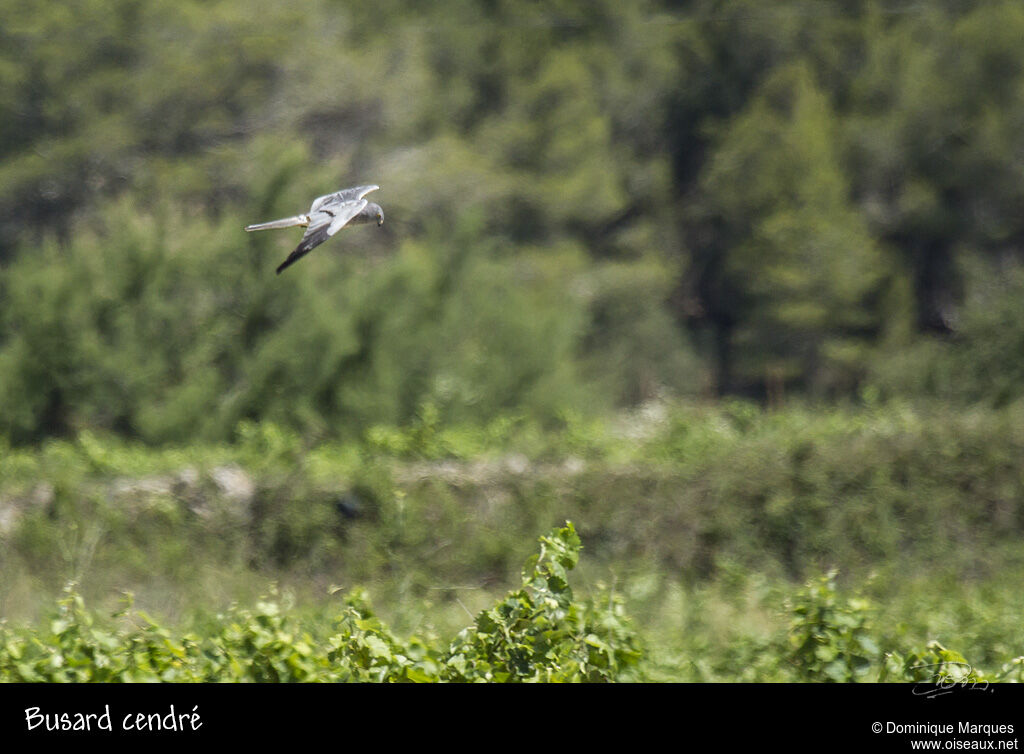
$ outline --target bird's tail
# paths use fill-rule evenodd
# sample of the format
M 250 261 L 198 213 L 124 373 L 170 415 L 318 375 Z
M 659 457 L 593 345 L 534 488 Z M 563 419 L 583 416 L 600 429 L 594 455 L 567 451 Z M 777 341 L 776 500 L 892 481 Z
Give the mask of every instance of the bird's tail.
M 309 217 L 305 214 L 291 217 L 262 223 L 247 225 L 245 231 L 254 231 L 285 228 L 299 226 L 307 226 L 309 223 Z

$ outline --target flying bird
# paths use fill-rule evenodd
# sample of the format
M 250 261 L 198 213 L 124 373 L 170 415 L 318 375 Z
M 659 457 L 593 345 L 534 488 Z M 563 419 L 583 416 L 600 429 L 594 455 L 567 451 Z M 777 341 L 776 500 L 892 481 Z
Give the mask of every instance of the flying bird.
M 304 226 L 306 230 L 300 243 L 276 270 L 278 274 L 346 226 L 374 222 L 380 227 L 383 223 L 383 212 L 380 206 L 365 199 L 365 195 L 380 188 L 376 185 L 365 185 L 341 190 L 337 192 L 319 197 L 313 201 L 308 213 L 273 221 L 245 226 L 246 231 L 252 231 Z

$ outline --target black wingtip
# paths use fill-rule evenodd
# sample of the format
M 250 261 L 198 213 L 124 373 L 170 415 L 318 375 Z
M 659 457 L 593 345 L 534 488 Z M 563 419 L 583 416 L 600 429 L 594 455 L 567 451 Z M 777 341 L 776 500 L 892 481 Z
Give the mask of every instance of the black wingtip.
M 301 254 L 297 255 L 294 251 L 289 257 L 284 260 L 276 269 L 276 274 L 280 275 L 283 270 L 290 266 L 295 262 L 302 256 Z

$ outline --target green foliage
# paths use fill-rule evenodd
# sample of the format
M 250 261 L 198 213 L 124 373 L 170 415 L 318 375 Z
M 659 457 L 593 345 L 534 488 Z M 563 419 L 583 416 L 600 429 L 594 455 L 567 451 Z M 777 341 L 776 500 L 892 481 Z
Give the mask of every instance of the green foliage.
M 797 581 L 834 566 L 859 575 L 879 566 L 931 570 L 936 566 L 985 578 L 1013 565 L 1013 550 L 1024 525 L 1019 459 L 1024 443 L 1019 404 L 1000 409 L 956 410 L 947 405 L 920 407 L 878 401 L 863 409 L 765 411 L 752 402 L 732 401 L 717 407 L 663 405 L 599 422 L 577 412 L 564 412 L 550 430 L 527 418 L 502 418 L 485 425 L 445 426 L 427 406 L 411 428 L 377 426 L 362 443 L 313 443 L 281 425 L 240 423 L 235 444 L 152 448 L 106 435 L 84 433 L 75 441 L 50 441 L 40 450 L 14 449 L 0 457 L 0 597 L 25 605 L 27 589 L 52 594 L 68 579 L 88 579 L 94 590 L 161 589 L 165 582 L 188 584 L 189 553 L 213 569 L 246 578 L 311 577 L 362 584 L 408 570 L 412 591 L 441 583 L 514 583 L 531 533 L 564 518 L 589 522 L 580 535 L 594 538 L 591 556 L 600 566 L 664 570 L 691 584 L 718 577 L 730 563 Z M 1002 654 L 1013 649 L 1008 634 L 978 638 Z M 233 576 L 206 588 L 228 600 Z
M 841 599 L 836 590 L 837 571 L 833 570 L 818 579 L 811 582 L 797 594 L 790 609 L 793 618 L 789 635 L 791 650 L 789 661 L 796 669 L 801 680 L 816 681 L 849 682 L 863 679 L 879 661 L 881 651 L 869 632 L 870 610 L 869 603 L 861 598 Z
M 564 42 L 548 27 L 553 54 L 539 58 L 480 9 L 456 15 L 478 28 L 445 29 L 450 9 L 419 10 L 401 1 L 369 15 L 316 2 L 302 12 L 223 1 L 178 12 L 166 3 L 88 3 L 37 11 L 8 2 L 1 70 L 9 82 L 0 109 L 6 134 L 0 214 L 0 434 L 20 444 L 93 428 L 156 443 L 231 437 L 240 421 L 260 420 L 315 436 L 357 437 L 373 426 L 412 426 L 422 407 L 436 407 L 440 424 L 475 422 L 481 426 L 509 412 L 550 420 L 561 411 L 651 396 L 691 355 L 660 303 L 671 284 L 650 272 L 660 246 L 647 216 L 618 229 L 620 216 L 632 215 L 626 182 L 650 181 L 652 167 L 636 165 L 616 134 L 619 115 L 602 100 L 606 85 L 621 99 L 635 96 L 619 70 L 599 64 L 619 12 L 609 3 L 600 33 Z M 383 231 L 345 233 L 354 261 L 338 263 L 339 240 L 279 279 L 270 271 L 296 240 L 283 234 L 245 235 L 239 229 L 252 220 L 294 213 L 315 195 L 336 188 L 339 176 L 359 173 L 385 187 L 389 219 Z M 594 289 L 588 278 L 592 238 L 616 255 L 621 279 Z M 628 312 L 609 339 L 605 320 L 631 299 L 649 302 Z M 646 58 L 634 31 L 622 49 L 639 66 Z M 655 372 L 621 363 L 640 354 L 661 364 Z M 610 362 L 600 356 L 609 341 L 622 352 Z M 591 9 L 570 4 L 569 15 L 596 18 Z M 329 76 L 331 70 L 361 71 L 358 77 Z M 383 22 L 396 34 L 379 38 Z
M 997 681 L 1020 682 L 1020 657 L 1005 660 L 1020 644 L 1016 636 L 1009 651 L 982 662 L 969 662 L 963 653 L 949 649 L 933 637 L 933 631 L 956 634 L 964 642 L 977 615 L 964 615 L 968 623 L 954 628 L 954 614 L 966 612 L 969 598 L 931 582 L 930 588 L 943 593 L 934 605 L 920 599 L 920 582 L 907 590 L 883 590 L 887 605 L 868 597 L 868 591 L 878 592 L 881 583 L 872 579 L 853 591 L 839 587 L 836 569 L 814 576 L 798 589 L 787 583 L 773 586 L 759 574 L 736 569 L 729 577 L 692 591 L 693 616 L 684 623 L 686 632 L 670 644 L 663 643 L 646 658 L 645 670 L 651 679 L 726 682 L 896 682 L 938 684 L 948 689 L 956 684 L 969 687 Z M 1000 602 L 1007 609 L 1006 592 Z M 907 622 L 923 623 L 912 628 Z
M 567 575 L 578 563 L 580 542 L 572 523 L 564 527 L 541 539 L 541 551 L 528 564 L 522 575 L 522 588 L 509 594 L 503 601 L 478 616 L 474 625 L 460 633 L 453 643 L 445 662 L 445 673 L 453 680 L 494 682 L 549 681 L 610 681 L 628 674 L 641 657 L 640 649 L 621 611 L 621 605 L 609 595 L 607 607 L 593 601 L 581 605 L 574 603 Z
M 209 680 L 220 681 L 286 682 L 303 682 L 319 680 L 323 669 L 323 662 L 316 656 L 313 639 L 288 612 L 290 605 L 280 603 L 272 591 L 270 598 L 259 601 L 252 611 L 235 606 L 225 618 L 219 632 L 211 637 L 203 653 Z
M 585 317 L 584 301 L 565 297 L 566 274 L 540 258 L 500 259 L 458 238 L 449 253 L 443 241 L 404 244 L 394 265 L 365 271 L 347 280 L 319 283 L 301 270 L 273 282 L 253 269 L 254 259 L 267 259 L 267 248 L 248 249 L 232 223 L 195 224 L 175 214 L 163 222 L 122 204 L 110 207 L 105 219 L 110 230 L 84 230 L 67 253 L 50 243 L 40 255 L 22 257 L 5 272 L 5 303 L 0 309 L 0 431 L 20 443 L 91 427 L 161 443 L 196 436 L 220 440 L 230 437 L 240 422 L 256 418 L 310 434 L 355 437 L 374 424 L 412 424 L 421 409 L 442 412 L 432 421 L 486 421 L 521 405 L 542 418 L 581 401 L 571 355 Z M 521 318 L 505 318 L 509 306 L 530 314 Z M 534 281 L 525 287 L 512 284 L 517 275 Z
M 406 641 L 396 637 L 373 613 L 365 593 L 357 589 L 345 598 L 346 609 L 337 622 L 337 632 L 327 640 L 327 659 L 341 668 L 342 680 L 381 682 L 436 682 L 442 680 L 443 653 L 427 639 L 411 635 Z
M 981 668 L 934 639 L 918 648 L 905 637 L 905 628 L 882 623 L 879 608 L 861 593 L 850 596 L 838 588 L 836 570 L 814 577 L 786 599 L 786 623 L 764 639 L 747 634 L 731 637 L 723 647 L 704 642 L 688 645 L 686 658 L 651 656 L 622 610 L 622 597 L 600 588 L 592 599 L 575 602 L 564 578 L 579 558 L 579 542 L 570 523 L 541 539 L 541 551 L 527 562 L 522 586 L 486 609 L 446 647 L 431 633 L 400 638 L 375 614 L 363 589 L 350 590 L 339 613 L 329 624 L 302 618 L 290 596 L 273 589 L 251 609 L 236 606 L 184 634 L 162 625 L 134 607 L 128 594 L 125 607 L 101 622 L 87 609 L 75 585 L 69 585 L 46 629 L 14 628 L 0 623 L 0 682 L 595 682 L 642 680 L 696 680 L 778 682 L 900 682 L 938 684 L 943 687 L 1021 681 L 1024 658 L 998 659 L 994 669 Z
M 769 372 L 788 384 L 800 380 L 819 391 L 848 388 L 857 381 L 857 370 L 864 361 L 866 341 L 851 334 L 877 330 L 881 312 L 872 305 L 885 275 L 885 263 L 864 222 L 849 202 L 849 193 L 839 159 L 837 123 L 826 96 L 818 89 L 806 65 L 776 69 L 755 95 L 747 110 L 733 118 L 702 178 L 702 206 L 708 220 L 726 227 L 728 251 L 711 286 L 729 293 L 729 300 L 715 303 L 729 308 L 728 317 L 738 323 L 728 342 L 740 355 L 731 378 L 742 384 L 762 381 Z
M 957 335 L 951 339 L 931 339 L 910 344 L 905 338 L 895 338 L 873 368 L 872 382 L 883 392 L 889 394 L 917 394 L 962 403 L 986 403 L 1001 407 L 1024 397 L 1024 320 L 1019 316 L 1020 302 L 1024 293 L 1024 268 L 1018 263 L 1006 261 L 992 265 L 975 255 L 965 260 L 965 278 L 969 283 L 969 293 L 960 311 Z
M 937 641 L 930 641 L 924 650 L 911 651 L 904 655 L 895 652 L 888 655 L 880 681 L 898 680 L 944 684 L 955 684 L 983 682 L 987 680 L 977 672 L 960 653 L 946 649 Z
M 226 600 L 267 579 L 386 584 L 385 604 L 418 604 L 445 583 L 510 588 L 533 533 L 568 518 L 582 522 L 592 568 L 667 578 L 691 624 L 669 665 L 701 679 L 872 679 L 883 661 L 887 677 L 912 680 L 921 661 L 955 670 L 954 644 L 999 678 L 1021 678 L 1012 597 L 955 590 L 1018 572 L 1022 511 L 1022 293 L 1024 12 L 1017 1 L 926 4 L 774 2 L 561 0 L 545 4 L 503 0 L 272 3 L 0 0 L 0 564 L 0 607 L 31 612 L 73 578 L 91 598 L 125 587 Z M 67 645 L 60 662 L 18 632 L 3 634 L 26 679 L 108 673 L 111 636 L 137 648 L 124 671 L 138 680 L 227 677 L 425 680 L 453 673 L 439 644 L 399 639 L 355 596 L 336 628 L 336 667 L 305 651 L 327 640 L 272 597 L 233 611 L 201 640 L 175 634 L 131 610 L 107 627 L 68 596 L 44 646 Z M 558 579 L 553 543 L 515 589 L 461 639 L 467 679 L 631 677 L 629 628 L 614 619 L 618 596 L 577 602 Z M 245 223 L 294 214 L 321 192 L 372 180 L 388 216 L 384 229 L 352 228 L 278 278 L 271 271 L 295 244 L 297 232 L 244 234 Z M 931 615 L 886 633 L 879 612 L 898 610 L 876 594 L 871 611 L 826 578 L 793 597 L 803 613 L 779 618 L 749 573 L 763 573 L 779 603 L 795 583 L 837 566 L 853 580 L 874 568 L 931 576 L 920 599 L 894 578 L 889 596 Z M 722 611 L 750 629 L 725 648 L 701 636 L 724 634 Z M 737 395 L 712 406 L 672 406 L 673 397 Z M 194 561 L 209 567 L 193 584 Z
M 125 608 L 113 617 L 128 617 L 129 627 L 99 627 L 74 583 L 68 583 L 47 631 L 34 632 L 14 631 L 0 623 L 0 678 L 4 681 L 31 682 L 179 682 L 201 680 L 201 675 L 196 666 L 201 658 L 195 638 L 187 635 L 179 641 L 172 638 L 170 632 L 142 613 L 132 611 L 130 594 Z
M 452 426 L 484 426 L 509 413 L 551 423 L 564 411 L 598 412 L 671 394 L 740 393 L 781 401 L 787 395 L 856 396 L 867 375 L 884 393 L 1006 403 L 1020 396 L 1018 289 L 1021 181 L 1020 153 L 1021 10 L 1014 2 L 918 7 L 888 14 L 871 2 L 811 13 L 804 3 L 696 2 L 680 8 L 652 0 L 627 4 L 566 2 L 525 12 L 516 3 L 444 2 L 427 8 L 397 0 L 368 11 L 318 0 L 299 11 L 274 4 L 134 2 L 56 3 L 46 8 L 0 0 L 5 25 L 0 66 L 0 435 L 17 445 L 91 429 L 155 443 L 230 439 L 241 421 L 270 422 L 311 437 L 357 438 L 376 426 L 407 430 L 436 408 L 435 439 Z M 389 219 L 382 232 L 355 228 L 279 279 L 270 271 L 296 241 L 286 233 L 245 235 L 246 222 L 294 213 L 315 195 L 356 179 L 379 182 Z M 956 331 L 949 348 L 921 333 Z
M 122 627 L 99 628 L 75 584 L 69 584 L 47 631 L 15 630 L 0 622 L 0 682 L 138 682 L 142 681 L 267 682 L 356 681 L 371 682 L 522 681 L 613 681 L 630 679 L 642 655 L 636 637 L 619 599 L 611 595 L 582 603 L 574 602 L 566 577 L 578 561 L 581 544 L 571 523 L 541 539 L 541 552 L 529 563 L 522 588 L 479 616 L 474 626 L 463 631 L 445 651 L 431 637 L 400 639 L 374 614 L 362 589 L 350 592 L 329 636 L 315 636 L 295 617 L 290 597 L 281 598 L 275 587 L 250 610 L 234 604 L 226 615 L 217 616 L 207 636 L 188 633 L 180 638 L 129 604 L 112 617 L 122 619 Z

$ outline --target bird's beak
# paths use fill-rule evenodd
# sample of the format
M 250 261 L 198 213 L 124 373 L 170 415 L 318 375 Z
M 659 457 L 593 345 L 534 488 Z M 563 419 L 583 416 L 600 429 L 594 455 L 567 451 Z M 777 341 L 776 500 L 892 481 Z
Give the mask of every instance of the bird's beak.
M 380 215 L 379 214 L 377 223 L 378 227 L 382 226 L 384 221 L 383 216 L 384 215 Z

